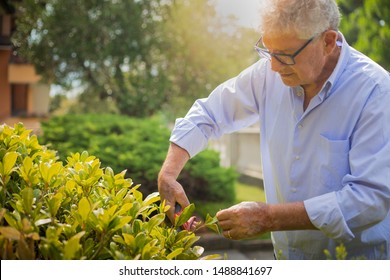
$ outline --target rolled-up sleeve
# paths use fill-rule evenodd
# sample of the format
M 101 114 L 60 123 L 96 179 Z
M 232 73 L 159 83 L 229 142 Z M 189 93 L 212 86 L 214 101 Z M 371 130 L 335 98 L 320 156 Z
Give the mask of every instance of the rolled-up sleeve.
M 328 193 L 327 194 L 309 199 L 304 201 L 305 209 L 309 213 L 309 217 L 314 226 L 322 231 L 327 237 L 338 240 L 343 241 L 349 241 L 353 239 L 354 235 L 348 226 L 341 210 L 337 201 L 336 192 Z
M 261 63 L 259 61 L 243 71 L 236 77 L 228 80 L 220 85 L 206 98 L 196 100 L 194 104 L 184 118 L 177 119 L 171 134 L 170 141 L 185 149 L 189 154 L 192 157 L 207 147 L 209 138 L 218 138 L 224 134 L 233 132 L 253 124 L 259 120 L 258 107 L 258 102 L 256 99 L 259 95 L 259 86 L 264 76 L 260 74 Z
M 207 147 L 208 143 L 208 139 L 196 125 L 187 120 L 183 118 L 180 118 L 176 120 L 174 129 L 171 134 L 170 141 L 176 144 L 187 151 L 191 157 L 195 156 L 198 153 Z

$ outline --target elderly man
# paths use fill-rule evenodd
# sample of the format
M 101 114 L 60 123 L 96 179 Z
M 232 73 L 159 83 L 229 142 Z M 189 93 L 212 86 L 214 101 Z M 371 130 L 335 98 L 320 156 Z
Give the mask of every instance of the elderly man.
M 276 255 L 283 259 L 325 259 L 324 249 L 334 253 L 336 247 L 343 242 L 350 258 L 390 259 L 390 109 L 390 78 L 388 72 L 367 57 L 350 47 L 338 29 L 340 18 L 339 10 L 334 0 L 275 0 L 261 2 L 265 5 L 260 10 L 260 37 L 255 47 L 261 59 L 238 75 L 218 86 L 208 98 L 197 100 L 185 117 L 177 120 L 170 139 L 171 143 L 166 160 L 159 174 L 159 190 L 162 198 L 172 207 L 177 203 L 184 207 L 190 204 L 183 188 L 177 181 L 177 177 L 188 160 L 206 147 L 209 138 L 236 131 L 259 121 L 260 128 L 264 181 L 267 203 L 255 202 L 244 202 L 218 212 L 217 217 L 225 237 L 235 239 L 251 238 L 270 231 Z M 167 215 L 172 219 L 174 206 Z

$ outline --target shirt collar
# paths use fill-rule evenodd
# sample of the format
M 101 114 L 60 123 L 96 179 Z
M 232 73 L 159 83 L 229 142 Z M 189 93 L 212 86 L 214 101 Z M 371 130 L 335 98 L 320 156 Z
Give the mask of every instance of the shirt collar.
M 333 87 L 337 82 L 348 62 L 349 54 L 350 56 L 350 51 L 349 46 L 341 32 L 338 32 L 338 34 L 337 45 L 342 48 L 341 49 L 340 55 L 337 63 L 332 73 L 327 80 L 324 85 L 318 96 L 321 100 L 322 101 L 327 98 L 333 93 L 332 89 Z

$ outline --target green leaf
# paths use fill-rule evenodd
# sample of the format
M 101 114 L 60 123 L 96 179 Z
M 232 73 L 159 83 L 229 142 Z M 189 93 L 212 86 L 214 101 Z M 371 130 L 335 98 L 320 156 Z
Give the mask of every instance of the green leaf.
M 207 213 L 204 225 L 208 228 L 219 234 L 221 233 L 218 223 L 218 219 L 216 217 L 212 217 L 208 214 Z
M 181 226 L 182 225 L 189 220 L 189 219 L 192 215 L 195 210 L 195 208 L 194 204 L 191 204 L 184 208 L 180 215 L 175 218 L 174 226 L 177 227 Z
M 124 188 L 123 188 L 119 190 L 115 196 L 116 200 L 118 201 L 123 200 L 123 199 L 127 193 L 128 191 L 128 189 Z
M 144 225 L 146 231 L 151 232 L 153 228 L 161 224 L 165 219 L 165 214 L 161 213 L 154 216 L 146 223 Z
M 138 234 L 141 230 L 143 222 L 138 219 L 136 219 L 135 221 L 134 219 L 133 226 L 133 232 L 134 234 Z
M 51 217 L 53 218 L 56 216 L 59 209 L 61 205 L 63 199 L 63 195 L 60 193 L 58 193 L 50 199 L 48 203 L 49 208 Z
M 159 201 L 160 199 L 159 193 L 157 192 L 155 192 L 151 194 L 146 197 L 143 204 L 144 206 L 152 204 Z
M 85 233 L 84 231 L 81 231 L 69 239 L 66 243 L 64 247 L 64 259 L 69 260 L 73 259 L 77 256 L 77 252 L 81 249 L 80 240 Z
M 171 260 L 178 256 L 179 255 L 183 252 L 184 248 L 179 248 L 175 250 L 174 251 L 167 255 L 167 259 L 170 260 Z
M 123 215 L 123 214 L 128 212 L 133 206 L 133 204 L 131 203 L 125 203 L 120 209 L 117 213 L 119 215 Z
M 112 238 L 113 241 L 117 243 L 125 245 L 126 244 L 124 240 L 121 236 L 117 235 L 114 235 Z
M 145 233 L 146 232 L 140 232 L 136 235 L 135 239 L 135 243 L 137 248 L 142 249 L 145 245 L 147 241 L 147 237 Z
M 23 203 L 23 207 L 26 212 L 26 213 L 30 214 L 32 212 L 33 196 L 33 189 L 29 187 L 27 187 L 21 191 L 21 194 Z
M 62 169 L 62 163 L 60 162 L 56 162 L 49 167 L 47 177 L 47 181 L 45 182 L 50 183 L 52 181 L 53 177 L 57 176 L 60 172 Z
M 141 192 L 133 188 L 133 195 L 136 200 L 136 201 L 141 202 L 143 200 L 143 196 Z
M 18 155 L 18 153 L 14 151 L 12 151 L 6 153 L 3 158 L 2 163 L 0 170 L 0 171 L 3 176 L 7 176 L 8 175 L 12 172 L 16 162 Z
M 80 215 L 83 222 L 87 221 L 89 215 L 91 211 L 91 207 L 89 202 L 87 198 L 85 197 L 83 197 L 79 202 L 78 207 L 78 211 Z
M 148 260 L 153 258 L 153 256 L 157 254 L 159 250 L 160 249 L 156 246 L 158 241 L 157 239 L 154 239 L 147 243 L 143 246 L 141 255 L 143 260 Z
M 115 226 L 112 230 L 113 231 L 115 231 L 122 228 L 125 225 L 129 223 L 132 219 L 132 217 L 130 216 L 127 216 L 119 218 L 120 219 L 118 224 L 116 225 Z
M 14 228 L 19 229 L 21 228 L 21 224 L 19 227 L 19 222 L 21 221 L 17 218 L 20 218 L 20 216 L 15 217 L 14 215 L 8 212 L 5 212 L 4 215 L 4 217 L 7 222 L 10 226 Z
M 135 242 L 135 238 L 134 236 L 130 234 L 124 234 L 126 233 L 122 234 L 123 238 L 125 244 L 131 248 L 135 248 L 136 243 Z
M 32 184 L 36 184 L 38 181 L 38 176 L 36 176 L 37 170 L 32 167 L 34 167 L 33 163 L 33 159 L 31 157 L 27 157 L 23 159 L 23 164 L 20 168 L 20 173 L 22 177 L 25 181 L 30 183 L 32 186 Z

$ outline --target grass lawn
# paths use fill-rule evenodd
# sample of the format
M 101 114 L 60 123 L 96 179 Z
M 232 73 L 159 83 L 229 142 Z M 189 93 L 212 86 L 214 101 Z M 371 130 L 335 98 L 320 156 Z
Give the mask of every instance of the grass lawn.
M 236 196 L 235 204 L 245 201 L 261 201 L 265 202 L 265 196 L 264 191 L 262 187 L 245 184 L 240 182 L 236 182 L 235 186 Z M 202 217 L 206 217 L 207 213 L 213 216 L 220 210 L 232 206 L 232 203 L 220 202 L 212 202 L 214 203 L 206 202 L 195 202 L 196 212 Z M 268 233 L 258 237 L 260 239 L 270 239 L 270 234 Z
M 236 182 L 235 187 L 236 195 L 236 199 L 234 203 L 235 204 L 239 203 L 243 201 L 265 201 L 265 196 L 262 187 L 245 184 L 240 182 Z M 212 202 L 214 203 L 206 202 L 199 201 L 195 202 L 196 210 L 199 215 L 204 217 L 208 213 L 213 216 L 220 210 L 227 208 L 233 205 L 232 203 L 224 202 Z
M 259 201 L 265 201 L 265 194 L 263 188 L 258 186 L 248 185 L 243 183 L 237 182 L 236 185 L 236 203 L 238 203 L 244 201 L 254 201 L 252 200 Z

